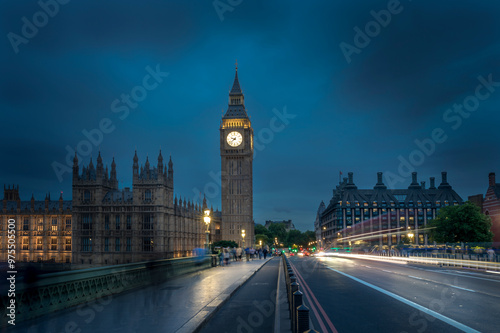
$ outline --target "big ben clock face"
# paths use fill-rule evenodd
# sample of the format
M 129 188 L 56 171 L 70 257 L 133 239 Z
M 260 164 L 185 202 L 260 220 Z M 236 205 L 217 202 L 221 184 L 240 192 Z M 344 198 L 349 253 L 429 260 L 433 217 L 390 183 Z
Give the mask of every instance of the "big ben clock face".
M 238 131 L 232 131 L 234 132 L 230 132 L 227 137 L 227 142 L 230 146 L 235 147 L 239 146 L 242 142 L 243 139 L 241 133 L 237 132 Z

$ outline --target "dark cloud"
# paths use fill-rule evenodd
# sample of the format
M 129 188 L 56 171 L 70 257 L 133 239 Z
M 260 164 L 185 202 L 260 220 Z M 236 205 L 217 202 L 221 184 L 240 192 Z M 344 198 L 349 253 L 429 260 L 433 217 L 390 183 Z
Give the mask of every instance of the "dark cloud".
M 362 28 L 373 18 L 370 12 L 387 8 L 387 1 L 327 2 L 312 3 L 290 2 L 285 5 L 263 1 L 244 1 L 219 17 L 211 2 L 150 1 L 143 3 L 116 0 L 103 3 L 98 1 L 70 2 L 15 53 L 7 37 L 0 44 L 0 107 L 2 119 L 0 135 L 0 183 L 19 183 L 24 198 L 71 190 L 71 181 L 67 174 L 59 181 L 52 168 L 52 162 L 66 163 L 66 146 L 76 147 L 85 137 L 81 130 L 97 128 L 103 118 L 110 118 L 116 128 L 91 149 L 94 162 L 99 149 L 107 165 L 115 157 L 121 186 L 130 186 L 133 153 L 137 149 L 141 164 L 147 158 L 155 164 L 160 146 L 164 156 L 172 155 L 175 171 L 175 193 L 191 199 L 215 183 L 214 177 L 220 169 L 219 130 L 221 112 L 227 108 L 227 94 L 234 76 L 234 62 L 238 58 L 240 79 L 257 138 L 283 108 L 296 117 L 256 154 L 254 165 L 254 216 L 257 223 L 270 219 L 293 219 L 296 226 L 303 230 L 311 228 L 320 200 L 328 202 L 340 172 L 355 171 L 355 180 L 360 188 L 371 188 L 375 183 L 376 171 L 397 171 L 400 156 L 407 157 L 416 148 L 415 139 L 424 140 L 437 127 L 443 128 L 449 137 L 417 170 L 422 179 L 448 171 L 450 181 L 463 197 L 485 191 L 487 173 L 498 168 L 499 120 L 500 91 L 496 91 L 455 131 L 443 119 L 443 112 L 473 93 L 480 75 L 500 81 L 498 5 L 492 2 L 458 1 L 449 4 L 430 1 L 400 1 L 404 9 L 348 64 L 339 46 L 341 42 L 353 43 L 355 25 Z M 170 75 L 122 120 L 111 109 L 111 102 L 141 83 L 148 67 L 158 65 Z M 0 7 L 0 32 L 21 34 L 23 16 L 31 20 L 40 7 L 36 2 L 3 1 Z M 210 203 L 220 207 L 220 196 L 215 196 Z

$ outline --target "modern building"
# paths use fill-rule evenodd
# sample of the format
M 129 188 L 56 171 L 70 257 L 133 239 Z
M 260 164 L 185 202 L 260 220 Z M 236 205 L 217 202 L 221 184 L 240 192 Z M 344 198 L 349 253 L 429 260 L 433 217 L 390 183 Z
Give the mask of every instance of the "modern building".
M 488 176 L 488 187 L 485 196 L 481 194 L 475 195 L 469 197 L 469 201 L 474 203 L 481 208 L 483 213 L 491 218 L 492 225 L 491 230 L 494 233 L 493 242 L 500 243 L 500 184 L 496 182 L 495 173 L 490 173 Z
M 268 230 L 272 224 L 283 224 L 287 232 L 291 230 L 297 230 L 292 222 L 292 220 L 288 220 L 276 221 L 269 220 L 265 221 L 265 226 Z
M 139 166 L 137 151 L 133 157 L 132 176 L 132 188 L 119 189 L 116 171 L 116 165 L 113 158 L 110 173 L 104 166 L 99 152 L 95 168 L 92 161 L 80 171 L 77 155 L 74 159 L 73 172 L 73 263 L 79 265 L 102 265 L 119 264 L 165 258 L 191 256 L 194 248 L 203 248 L 205 243 L 205 224 L 203 224 L 203 210 L 207 208 L 205 200 L 202 206 L 181 198 L 174 197 L 174 173 L 172 159 L 165 166 L 160 150 L 156 166 L 152 166 L 147 157 L 144 165 Z M 216 235 L 217 223 L 210 223 L 210 233 Z M 216 215 L 212 209 L 211 216 Z
M 333 191 L 333 195 L 328 205 L 320 215 L 319 227 L 321 236 L 317 241 L 327 246 L 357 246 L 365 248 L 372 248 L 376 245 L 380 248 L 389 248 L 408 237 L 407 241 L 417 245 L 425 245 L 428 241 L 427 236 L 424 232 L 428 222 L 435 217 L 441 207 L 453 205 L 459 205 L 464 202 L 447 181 L 447 173 L 443 171 L 441 183 L 436 189 L 434 176 L 430 178 L 430 188 L 425 188 L 425 182 L 418 183 L 416 171 L 412 173 L 412 181 L 407 189 L 388 189 L 383 182 L 383 175 L 380 171 L 377 175 L 377 182 L 373 189 L 358 189 L 353 180 L 353 173 L 349 171 L 348 175 Z
M 67 263 L 71 262 L 72 250 L 72 208 L 71 201 L 63 200 L 62 192 L 58 200 L 50 200 L 50 194 L 46 196 L 44 201 L 37 200 L 32 196 L 30 201 L 21 201 L 19 194 L 19 186 L 4 187 L 3 207 L 0 214 L 0 261 L 5 263 L 8 259 L 8 250 L 9 240 L 8 235 L 9 225 L 13 225 L 15 230 L 15 257 L 17 262 L 44 262 Z
M 253 129 L 244 104 L 244 96 L 239 83 L 237 66 L 234 81 L 229 94 L 229 104 L 226 112 L 222 119 L 220 127 L 221 184 L 222 220 L 221 227 L 223 240 L 234 241 L 240 245 L 244 242 L 246 246 L 254 244 L 253 197 Z M 241 237 L 243 229 L 245 237 Z

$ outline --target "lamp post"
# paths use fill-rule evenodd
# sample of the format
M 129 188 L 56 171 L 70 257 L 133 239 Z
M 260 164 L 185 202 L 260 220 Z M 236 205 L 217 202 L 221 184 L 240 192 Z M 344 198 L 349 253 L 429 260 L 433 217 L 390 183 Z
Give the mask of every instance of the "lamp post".
M 245 247 L 245 231 L 243 228 L 241 232 L 242 240 L 242 246 L 244 250 Z
M 412 240 L 414 236 L 414 234 L 412 232 L 410 227 L 408 227 L 408 236 L 410 240 L 410 244 L 412 244 Z
M 206 229 L 206 252 L 209 253 L 209 233 L 210 233 L 209 229 L 209 225 L 211 220 L 210 215 L 210 209 L 209 211 L 208 209 L 204 211 L 204 218 L 203 218 L 207 228 Z

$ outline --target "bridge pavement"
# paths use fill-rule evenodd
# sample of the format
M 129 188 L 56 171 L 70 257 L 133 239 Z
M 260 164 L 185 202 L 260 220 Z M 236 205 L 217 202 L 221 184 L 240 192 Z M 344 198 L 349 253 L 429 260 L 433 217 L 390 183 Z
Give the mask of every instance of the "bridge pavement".
M 2 332 L 44 333 L 127 332 L 170 332 L 183 333 L 192 332 L 208 320 L 215 311 L 242 285 L 270 259 L 256 259 L 249 262 L 232 262 L 227 266 L 213 268 L 174 278 L 162 283 L 138 290 L 106 297 L 39 318 L 1 329 Z

